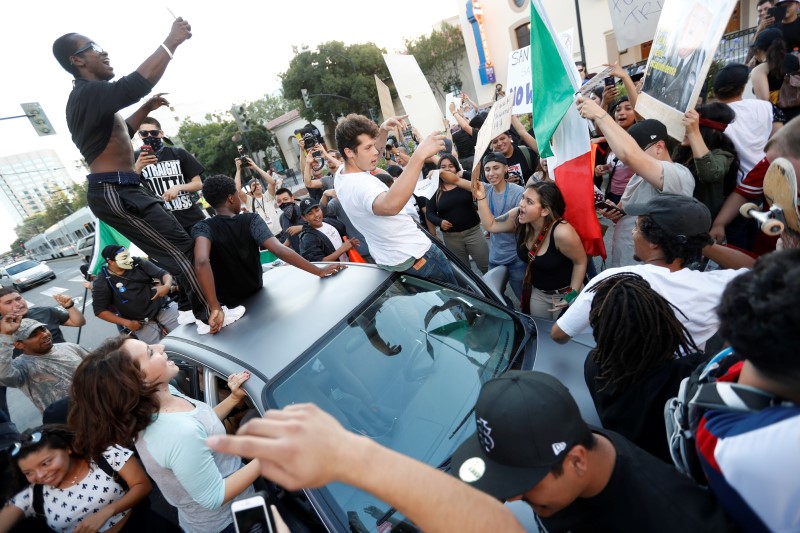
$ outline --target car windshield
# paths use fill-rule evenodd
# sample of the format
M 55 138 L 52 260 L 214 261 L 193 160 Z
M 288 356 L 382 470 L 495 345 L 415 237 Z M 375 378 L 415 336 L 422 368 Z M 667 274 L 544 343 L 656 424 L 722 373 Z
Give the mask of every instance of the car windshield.
M 482 384 L 508 368 L 524 336 L 524 327 L 513 315 L 468 295 L 408 276 L 400 276 L 362 311 L 350 317 L 341 329 L 335 330 L 295 365 L 274 381 L 266 391 L 268 405 L 281 407 L 300 402 L 313 402 L 334 416 L 349 430 L 370 437 L 380 444 L 434 466 L 443 465 L 462 441 L 476 430 L 472 410 Z M 323 489 L 322 495 L 339 515 L 343 524 L 362 523 L 368 531 L 384 530 L 385 525 L 379 523 L 390 507 L 369 494 L 337 482 Z M 403 518 L 395 513 L 387 522 L 395 525 Z
M 7 267 L 6 270 L 9 275 L 14 275 L 27 270 L 34 268 L 40 264 L 35 261 L 29 260 Z

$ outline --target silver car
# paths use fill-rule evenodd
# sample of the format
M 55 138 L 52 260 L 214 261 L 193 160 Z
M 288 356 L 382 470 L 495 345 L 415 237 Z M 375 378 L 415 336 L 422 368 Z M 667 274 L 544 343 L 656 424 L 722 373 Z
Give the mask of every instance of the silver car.
M 56 275 L 46 263 L 28 259 L 8 264 L 0 268 L 0 283 L 5 287 L 10 287 L 21 292 L 35 285 L 56 279 Z

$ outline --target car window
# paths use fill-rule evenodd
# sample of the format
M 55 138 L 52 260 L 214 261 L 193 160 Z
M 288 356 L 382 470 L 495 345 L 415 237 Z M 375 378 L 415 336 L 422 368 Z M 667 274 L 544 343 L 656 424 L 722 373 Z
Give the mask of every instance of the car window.
M 183 394 L 196 400 L 204 401 L 202 384 L 202 366 L 198 365 L 194 362 L 179 357 L 172 353 L 168 353 L 168 357 L 178 366 L 179 370 L 178 374 L 170 383 L 178 389 Z
M 486 381 L 508 369 L 524 335 L 524 329 L 515 316 L 471 296 L 411 276 L 400 276 L 384 292 L 311 351 L 299 363 L 272 382 L 267 389 L 267 404 L 280 407 L 299 402 L 313 402 L 334 416 L 349 430 L 370 437 L 381 444 L 434 466 L 444 464 L 461 442 L 474 431 L 472 410 L 481 386 Z M 331 484 L 323 492 L 346 525 L 348 513 L 357 515 L 364 524 L 373 523 L 387 512 L 386 505 L 364 492 L 341 484 Z
M 25 261 L 18 264 L 7 267 L 7 274 L 12 275 L 34 268 L 40 264 L 38 262 L 29 260 L 30 261 Z

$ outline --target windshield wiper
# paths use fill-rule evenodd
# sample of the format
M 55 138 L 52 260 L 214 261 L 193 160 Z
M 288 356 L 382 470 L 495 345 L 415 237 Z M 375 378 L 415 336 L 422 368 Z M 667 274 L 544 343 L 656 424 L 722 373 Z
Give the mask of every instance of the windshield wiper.
M 376 522 L 376 526 L 379 526 L 388 521 L 397 511 L 397 509 L 391 506 Z M 435 468 L 442 471 L 446 470 L 450 466 L 452 459 L 452 455 L 450 455 L 441 463 Z

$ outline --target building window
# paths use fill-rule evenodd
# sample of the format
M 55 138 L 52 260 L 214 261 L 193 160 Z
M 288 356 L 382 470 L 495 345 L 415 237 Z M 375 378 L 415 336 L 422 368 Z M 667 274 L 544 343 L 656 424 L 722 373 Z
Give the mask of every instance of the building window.
M 517 42 L 517 49 L 523 48 L 530 45 L 530 23 L 527 23 L 520 26 L 515 29 L 515 33 Z

